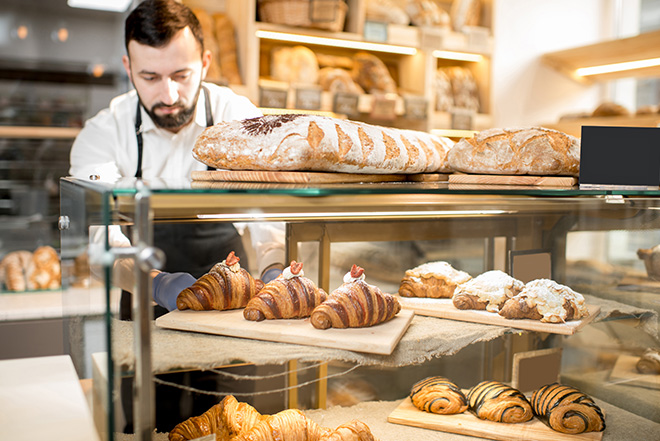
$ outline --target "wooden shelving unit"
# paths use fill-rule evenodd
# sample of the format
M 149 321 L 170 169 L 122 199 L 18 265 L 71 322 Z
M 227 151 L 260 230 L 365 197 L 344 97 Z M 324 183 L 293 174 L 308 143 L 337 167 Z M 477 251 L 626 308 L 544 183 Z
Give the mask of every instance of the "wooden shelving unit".
M 396 119 L 391 125 L 422 130 L 464 128 L 451 126 L 452 114 L 435 111 L 435 89 L 433 85 L 436 70 L 443 66 L 457 65 L 468 68 L 473 74 L 479 86 L 480 113 L 474 116 L 472 129 L 481 130 L 491 126 L 490 104 L 490 59 L 493 43 L 490 31 L 486 28 L 475 29 L 462 32 L 440 29 L 426 30 L 412 26 L 388 25 L 385 39 L 381 43 L 412 47 L 418 51 L 413 55 L 406 55 L 375 52 L 391 69 L 401 92 L 396 99 Z M 349 10 L 343 32 L 336 32 L 287 26 L 257 21 L 257 1 L 226 0 L 225 11 L 232 20 L 236 29 L 237 48 L 239 56 L 239 67 L 244 84 L 239 86 L 230 85 L 234 90 L 245 95 L 257 104 L 260 100 L 260 82 L 264 81 L 265 62 L 267 49 L 275 45 L 294 45 L 299 43 L 262 39 L 257 36 L 258 31 L 284 32 L 292 34 L 322 37 L 353 42 L 365 42 L 364 32 L 366 16 L 366 0 L 347 0 Z M 426 101 L 426 117 L 421 121 L 417 119 L 408 119 L 403 104 L 405 96 L 414 96 Z M 481 61 L 474 62 L 440 59 L 433 56 L 433 51 L 437 49 L 481 55 Z M 304 44 L 318 53 L 327 52 L 351 57 L 359 50 L 320 45 Z M 360 115 L 370 118 L 370 104 L 374 102 L 374 96 L 359 96 Z M 333 99 L 325 93 L 321 100 L 322 104 L 321 112 L 330 112 L 337 110 L 332 107 Z M 492 14 L 491 2 L 485 2 L 484 15 Z M 491 23 L 489 17 L 485 22 L 487 26 Z
M 595 75 L 586 77 L 576 75 L 576 70 L 580 68 L 606 65 L 641 60 L 651 59 L 660 57 L 660 30 L 645 33 L 632 37 L 606 41 L 594 44 L 554 52 L 545 54 L 542 59 L 545 63 L 572 78 L 581 82 L 605 81 L 632 77 L 655 76 L 660 75 L 660 66 L 656 66 Z

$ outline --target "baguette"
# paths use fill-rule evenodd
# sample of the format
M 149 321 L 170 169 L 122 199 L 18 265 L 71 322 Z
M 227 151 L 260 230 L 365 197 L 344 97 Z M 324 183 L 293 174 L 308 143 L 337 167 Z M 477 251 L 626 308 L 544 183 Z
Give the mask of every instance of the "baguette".
M 462 139 L 452 148 L 447 156 L 449 166 L 455 171 L 467 173 L 513 175 L 562 175 L 579 176 L 580 142 L 577 138 L 555 130 L 537 127 L 531 128 L 507 129 L 494 128 L 479 132 L 474 138 Z
M 375 174 L 408 174 L 428 172 L 447 172 L 446 156 L 453 143 L 450 139 L 423 132 L 382 127 L 358 122 L 313 115 L 270 115 L 239 121 L 223 122 L 205 129 L 196 141 L 192 155 L 202 163 L 215 168 L 237 170 L 296 171 L 312 171 Z

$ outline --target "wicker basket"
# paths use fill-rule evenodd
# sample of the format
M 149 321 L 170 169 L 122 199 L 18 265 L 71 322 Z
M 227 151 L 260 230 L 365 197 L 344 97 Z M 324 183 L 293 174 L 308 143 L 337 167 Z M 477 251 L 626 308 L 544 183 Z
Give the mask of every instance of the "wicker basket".
M 294 26 L 323 29 L 338 32 L 343 30 L 348 7 L 344 0 L 259 0 L 259 12 L 261 21 L 266 22 Z

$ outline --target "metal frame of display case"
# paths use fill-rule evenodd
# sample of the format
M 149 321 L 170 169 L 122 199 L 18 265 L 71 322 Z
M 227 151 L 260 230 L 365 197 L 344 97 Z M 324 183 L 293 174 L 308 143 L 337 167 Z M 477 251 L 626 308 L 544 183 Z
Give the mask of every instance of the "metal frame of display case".
M 63 178 L 62 187 L 79 186 L 101 194 L 103 224 L 136 224 L 138 232 L 136 253 L 151 247 L 150 229 L 153 223 L 287 221 L 286 248 L 287 260 L 296 259 L 298 243 L 313 241 L 319 244 L 319 286 L 329 290 L 330 244 L 334 242 L 383 240 L 392 241 L 461 237 L 506 238 L 505 252 L 511 250 L 552 248 L 554 271 L 561 275 L 566 267 L 559 255 L 565 255 L 566 233 L 573 230 L 620 228 L 623 221 L 629 229 L 660 228 L 660 191 L 603 191 L 593 190 L 532 188 L 451 186 L 445 183 L 418 183 L 323 185 L 288 185 L 245 183 L 214 183 L 195 188 L 200 184 L 187 182 L 169 186 L 163 183 L 152 183 L 146 191 L 140 181 L 131 180 L 112 186 L 96 182 Z M 145 359 L 140 367 L 146 377 L 151 373 L 147 355 L 149 346 L 149 317 L 141 313 L 149 308 L 148 295 L 139 295 L 145 301 L 135 306 L 143 319 L 135 322 L 140 357 Z M 147 416 L 153 411 L 153 393 L 145 392 L 145 385 L 139 382 L 136 398 L 143 416 L 136 431 L 144 439 L 150 439 L 153 420 Z M 140 285 L 146 294 L 150 290 L 147 278 L 149 263 L 158 261 L 146 258 L 139 274 Z M 485 267 L 492 266 L 492 247 L 486 259 Z M 458 228 L 444 220 L 459 220 Z

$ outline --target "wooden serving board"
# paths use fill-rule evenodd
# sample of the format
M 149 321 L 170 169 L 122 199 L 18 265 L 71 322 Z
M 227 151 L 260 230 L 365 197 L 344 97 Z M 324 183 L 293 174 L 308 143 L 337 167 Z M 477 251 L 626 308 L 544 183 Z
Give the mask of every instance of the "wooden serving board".
M 533 331 L 543 332 L 566 335 L 572 335 L 591 321 L 599 314 L 600 307 L 596 305 L 587 305 L 589 316 L 579 320 L 572 320 L 565 323 L 545 323 L 538 320 L 524 319 L 507 319 L 498 314 L 482 310 L 460 310 L 454 306 L 451 299 L 417 298 L 410 298 L 398 296 L 398 299 L 403 309 L 413 310 L 416 314 L 469 322 L 504 326 Z
M 574 177 L 556 176 L 539 176 L 517 175 L 482 175 L 460 174 L 451 174 L 449 177 L 449 183 L 456 184 L 471 184 L 504 185 L 544 186 L 557 187 L 572 187 L 578 184 L 578 179 Z
M 435 173 L 422 173 L 418 174 L 407 175 L 407 180 L 413 182 L 445 182 L 449 180 L 449 174 Z
M 406 175 L 398 174 L 358 174 L 325 172 L 269 171 L 231 170 L 212 170 L 210 171 L 193 171 L 190 178 L 194 181 L 213 181 L 279 183 L 296 183 L 300 184 L 317 183 L 348 183 L 371 182 L 397 182 L 406 180 Z
M 660 389 L 660 374 L 643 374 L 636 370 L 636 365 L 640 357 L 628 355 L 620 355 L 617 360 L 610 374 L 610 381 L 627 385 L 650 387 L 656 389 Z
M 389 355 L 394 349 L 407 329 L 414 315 L 414 311 L 402 310 L 390 321 L 366 328 L 330 329 L 320 330 L 313 327 L 308 319 L 285 319 L 256 322 L 247 320 L 243 317 L 243 309 L 225 311 L 209 311 L 175 310 L 156 319 L 156 325 L 163 328 L 269 341 L 324 347 L 385 355 Z
M 460 414 L 450 415 L 440 415 L 422 411 L 415 407 L 409 398 L 405 398 L 401 403 L 388 417 L 388 422 L 422 428 L 495 440 L 516 441 L 601 441 L 604 432 L 591 432 L 575 435 L 558 432 L 552 429 L 536 418 L 524 423 L 511 424 L 494 422 L 480 419 L 473 414 L 467 411 Z

